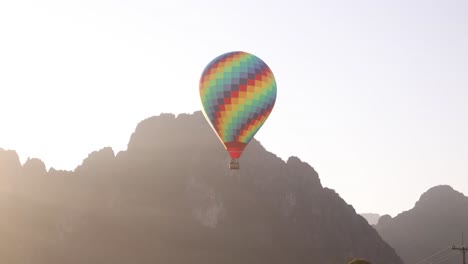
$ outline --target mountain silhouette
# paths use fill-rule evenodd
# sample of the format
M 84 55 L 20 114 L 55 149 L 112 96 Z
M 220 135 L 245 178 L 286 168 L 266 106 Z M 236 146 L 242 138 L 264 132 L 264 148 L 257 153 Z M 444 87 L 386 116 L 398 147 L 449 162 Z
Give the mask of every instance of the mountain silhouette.
M 442 263 L 453 264 L 460 263 L 461 256 L 455 256 L 451 257 L 447 254 L 457 254 L 450 249 L 451 245 L 461 245 L 461 232 L 463 232 L 468 235 L 468 198 L 448 185 L 442 185 L 431 188 L 423 194 L 412 209 L 402 213 L 393 218 L 388 215 L 382 216 L 375 227 L 383 238 L 393 247 L 406 263 L 416 263 L 444 249 L 446 249 L 431 259 L 435 264 L 437 259 L 442 260 L 446 255 L 448 259 Z
M 92 153 L 73 171 L 46 170 L 41 160 L 30 159 L 22 166 L 15 151 L 0 150 L 0 258 L 3 263 L 48 263 L 206 263 L 316 263 L 343 264 L 355 258 L 362 258 L 378 264 L 402 264 L 401 260 L 394 251 L 362 217 L 333 190 L 322 187 L 317 173 L 311 166 L 294 156 L 284 162 L 253 139 L 240 159 L 240 171 L 230 171 L 227 167 L 230 158 L 200 112 L 178 115 L 164 114 L 141 121 L 131 136 L 127 150 L 116 153 L 109 147 Z

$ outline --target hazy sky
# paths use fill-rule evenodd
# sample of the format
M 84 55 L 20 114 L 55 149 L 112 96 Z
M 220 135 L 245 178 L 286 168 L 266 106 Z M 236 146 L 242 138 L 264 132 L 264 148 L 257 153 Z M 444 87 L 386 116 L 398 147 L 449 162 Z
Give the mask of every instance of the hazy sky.
M 269 150 L 286 160 L 290 155 L 298 156 L 316 168 L 324 185 L 334 189 L 359 212 L 396 213 L 410 209 L 423 192 L 434 185 L 449 184 L 468 195 L 468 1 L 395 1 L 246 1 L 62 1 L 0 1 L 0 147 L 17 150 L 23 162 L 29 157 L 38 157 L 45 161 L 47 166 L 59 169 L 74 169 L 90 152 L 109 145 L 116 151 L 124 150 L 131 134 L 140 120 L 165 112 L 190 113 L 201 109 L 198 90 L 199 77 L 206 63 L 224 52 L 240 50 L 252 53 L 263 59 L 274 72 L 279 87 L 275 109 L 256 137 Z

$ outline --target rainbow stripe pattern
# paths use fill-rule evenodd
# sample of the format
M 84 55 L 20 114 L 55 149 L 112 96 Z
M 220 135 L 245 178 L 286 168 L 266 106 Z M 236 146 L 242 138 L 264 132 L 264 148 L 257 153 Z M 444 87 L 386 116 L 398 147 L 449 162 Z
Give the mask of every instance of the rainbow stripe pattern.
M 265 62 L 254 55 L 244 52 L 236 51 L 223 54 L 210 62 L 203 71 L 200 81 L 199 90 L 205 116 L 229 153 L 232 159 L 239 158 L 243 150 L 264 123 L 271 112 L 275 103 L 277 92 L 276 82 L 272 72 Z

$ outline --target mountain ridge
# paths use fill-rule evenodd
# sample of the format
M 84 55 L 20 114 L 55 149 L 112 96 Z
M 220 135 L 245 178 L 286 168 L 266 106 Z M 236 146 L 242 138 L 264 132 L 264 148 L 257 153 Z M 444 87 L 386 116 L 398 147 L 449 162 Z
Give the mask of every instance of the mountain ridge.
M 75 263 L 127 263 L 131 261 L 140 263 L 169 262 L 186 263 L 200 262 L 209 263 L 344 263 L 356 257 L 369 259 L 372 263 L 397 264 L 403 263 L 395 252 L 362 217 L 333 190 L 322 186 L 318 175 L 312 166 L 293 156 L 285 161 L 267 150 L 256 140 L 251 141 L 240 160 L 241 171 L 231 171 L 227 168 L 229 157 L 200 112 L 192 114 L 164 114 L 146 119 L 139 123 L 130 138 L 127 150 L 116 153 L 109 147 L 90 153 L 74 171 L 61 171 L 50 168 L 43 177 L 36 177 L 44 168 L 37 159 L 21 165 L 12 152 L 0 152 L 0 164 L 11 164 L 0 168 L 4 181 L 11 183 L 8 191 L 1 192 L 0 206 L 12 219 L 0 221 L 0 237 L 16 240 L 22 252 L 0 238 L 0 248 L 4 247 L 9 263 Z M 38 173 L 26 173 L 25 167 L 31 168 Z M 80 248 L 80 253 L 75 252 L 73 248 Z
M 375 227 L 381 236 L 393 247 L 406 263 L 414 263 L 423 259 L 440 250 L 445 248 L 444 254 L 453 253 L 450 249 L 451 245 L 455 245 L 460 243 L 462 232 L 468 233 L 468 197 L 448 185 L 439 185 L 431 188 L 422 194 L 412 209 L 403 212 L 392 218 L 388 215 L 382 216 Z M 457 258 L 452 258 L 443 263 L 451 264 L 455 264 L 459 262 Z

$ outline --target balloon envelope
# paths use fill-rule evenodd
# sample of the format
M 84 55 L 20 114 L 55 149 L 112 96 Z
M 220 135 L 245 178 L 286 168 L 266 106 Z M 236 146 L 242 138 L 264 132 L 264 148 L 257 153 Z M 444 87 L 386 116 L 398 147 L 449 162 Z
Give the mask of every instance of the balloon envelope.
M 253 55 L 245 52 L 237 51 L 223 54 L 211 61 L 204 70 L 201 77 L 199 90 L 205 116 L 229 153 L 232 159 L 238 159 L 246 146 L 264 123 L 271 112 L 275 103 L 277 92 L 276 82 L 272 72 L 265 62 Z

